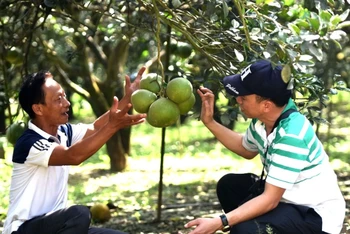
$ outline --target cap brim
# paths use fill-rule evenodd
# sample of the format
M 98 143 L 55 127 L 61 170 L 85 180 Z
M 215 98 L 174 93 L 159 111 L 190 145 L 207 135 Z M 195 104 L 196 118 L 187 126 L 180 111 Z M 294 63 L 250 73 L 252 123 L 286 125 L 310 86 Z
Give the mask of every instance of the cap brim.
M 231 95 L 236 97 L 239 96 L 243 96 L 252 94 L 252 92 L 248 91 L 244 86 L 240 74 L 236 74 L 234 75 L 226 76 L 222 81 L 223 84 L 227 93 Z

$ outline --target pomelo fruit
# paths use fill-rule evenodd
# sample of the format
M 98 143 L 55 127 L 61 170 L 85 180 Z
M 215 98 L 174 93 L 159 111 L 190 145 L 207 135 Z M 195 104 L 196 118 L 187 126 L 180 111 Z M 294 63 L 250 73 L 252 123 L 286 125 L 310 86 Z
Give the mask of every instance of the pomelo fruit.
M 23 62 L 24 57 L 23 56 L 19 49 L 13 49 L 15 50 L 10 50 L 6 52 L 6 54 L 5 59 L 12 64 L 17 65 L 21 65 Z
M 181 103 L 185 101 L 190 97 L 193 92 L 193 88 L 191 82 L 184 78 L 180 77 L 176 78 L 175 78 L 169 81 L 166 88 L 166 94 L 169 99 L 174 102 L 178 104 L 179 103 Z
M 180 111 L 178 107 L 175 103 L 168 99 L 163 97 L 161 97 L 154 102 L 153 102 L 149 108 L 146 119 L 149 124 L 154 127 L 166 127 L 176 123 L 180 115 Z
M 140 83 L 140 89 L 145 89 L 150 91 L 156 94 L 161 90 L 162 81 L 162 77 L 159 75 L 155 73 L 148 73 L 141 78 Z
M 195 100 L 195 95 L 192 93 L 190 97 L 191 98 L 189 98 L 185 101 L 178 104 L 177 104 L 180 111 L 181 116 L 182 115 L 185 115 L 187 112 L 191 110 L 195 103 L 196 99 Z
M 135 110 L 139 113 L 147 113 L 148 110 L 150 106 L 157 98 L 156 94 L 148 90 L 144 89 L 139 89 L 132 93 L 131 98 L 131 102 Z
M 10 125 L 6 131 L 6 135 L 7 141 L 11 143 L 13 145 L 15 145 L 18 139 L 23 133 L 27 128 L 27 124 L 24 121 L 20 120 L 21 121 L 17 121 Z
M 192 46 L 189 44 L 185 42 L 178 42 L 177 45 L 177 51 L 176 49 L 175 54 L 181 57 L 182 58 L 187 58 L 191 55 L 192 51 Z
M 111 217 L 110 211 L 108 206 L 103 204 L 98 203 L 94 205 L 90 208 L 90 209 L 92 220 L 97 223 L 103 223 L 109 220 Z

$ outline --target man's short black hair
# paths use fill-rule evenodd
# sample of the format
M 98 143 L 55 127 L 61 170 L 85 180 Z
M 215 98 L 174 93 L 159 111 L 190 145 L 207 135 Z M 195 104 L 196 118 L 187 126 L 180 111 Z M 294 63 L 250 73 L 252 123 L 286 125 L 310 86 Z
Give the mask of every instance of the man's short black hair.
M 32 108 L 32 105 L 42 103 L 40 104 L 45 104 L 45 94 L 42 88 L 43 84 L 45 83 L 45 79 L 50 76 L 51 76 L 51 73 L 43 70 L 39 72 L 28 75 L 25 77 L 21 88 L 19 94 L 19 102 L 23 110 L 28 114 L 31 119 L 35 119 L 35 114 Z

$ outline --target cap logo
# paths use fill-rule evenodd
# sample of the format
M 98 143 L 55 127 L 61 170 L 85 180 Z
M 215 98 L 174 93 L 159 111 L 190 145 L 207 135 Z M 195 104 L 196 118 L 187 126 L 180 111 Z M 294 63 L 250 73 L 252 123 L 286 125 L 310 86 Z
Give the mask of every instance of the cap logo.
M 239 94 L 239 93 L 235 88 L 230 85 L 232 84 L 228 84 L 225 86 L 233 92 L 237 94 L 238 96 Z
M 246 77 L 247 76 L 252 73 L 250 69 L 250 66 L 252 65 L 247 66 L 243 71 L 242 70 L 241 77 L 242 82 Z

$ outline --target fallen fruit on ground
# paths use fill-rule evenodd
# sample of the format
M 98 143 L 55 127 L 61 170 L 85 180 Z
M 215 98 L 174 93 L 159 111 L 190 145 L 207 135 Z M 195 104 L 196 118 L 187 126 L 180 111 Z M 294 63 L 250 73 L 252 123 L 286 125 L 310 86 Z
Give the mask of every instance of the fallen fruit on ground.
M 161 76 L 155 73 L 148 73 L 141 78 L 140 83 L 140 89 L 145 89 L 150 91 L 156 94 L 161 90 L 162 78 Z
M 166 94 L 169 99 L 174 102 L 178 104 L 183 102 L 190 98 L 191 94 L 193 93 L 193 89 L 192 85 L 190 81 L 184 78 L 180 77 L 172 79 L 168 83 L 166 89 Z
M 191 110 L 195 103 L 196 99 L 195 100 L 195 95 L 192 93 L 190 97 L 191 98 L 189 98 L 185 101 L 181 103 L 178 104 L 178 108 L 179 108 L 181 116 L 182 115 L 184 115 Z
M 154 127 L 166 127 L 176 123 L 180 115 L 180 111 L 178 107 L 175 103 L 168 99 L 164 97 L 161 97 L 154 102 L 153 102 L 149 108 L 146 119 L 149 124 Z
M 98 203 L 94 205 L 93 205 L 90 209 L 92 220 L 97 223 L 103 223 L 109 220 L 111 217 L 110 211 L 108 206 L 104 204 Z
M 139 89 L 132 93 L 131 98 L 131 102 L 133 106 L 134 109 L 139 113 L 147 113 L 148 110 L 151 104 L 157 99 L 157 95 L 154 93 L 148 90 L 144 89 Z
M 27 124 L 24 121 L 20 120 L 21 121 L 17 121 L 10 125 L 6 131 L 6 137 L 7 141 L 11 143 L 13 145 L 15 145 L 18 139 L 23 133 L 27 128 Z

